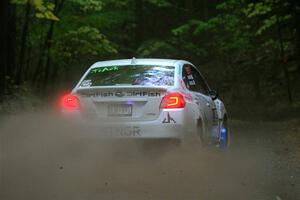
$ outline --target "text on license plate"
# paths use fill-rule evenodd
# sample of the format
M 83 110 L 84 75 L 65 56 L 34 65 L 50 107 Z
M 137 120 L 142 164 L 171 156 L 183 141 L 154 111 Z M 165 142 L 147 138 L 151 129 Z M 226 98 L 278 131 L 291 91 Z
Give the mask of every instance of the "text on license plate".
M 112 104 L 108 105 L 108 116 L 132 116 L 132 105 L 130 104 Z

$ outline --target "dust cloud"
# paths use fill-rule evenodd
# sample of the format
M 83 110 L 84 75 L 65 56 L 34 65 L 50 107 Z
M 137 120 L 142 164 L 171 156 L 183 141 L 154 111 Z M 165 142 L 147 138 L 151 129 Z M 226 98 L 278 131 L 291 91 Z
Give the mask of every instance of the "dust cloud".
M 273 193 L 273 180 L 268 173 L 268 165 L 261 153 L 259 147 L 250 149 L 246 148 L 223 151 L 210 148 L 183 148 L 172 146 L 164 148 L 148 145 L 147 148 L 142 148 L 138 141 L 109 141 L 96 137 L 87 130 L 83 131 L 60 119 L 55 114 L 44 113 L 34 113 L 9 116 L 0 121 L 0 142 L 1 146 L 0 163 L 1 170 L 0 195 L 0 200 L 50 200 L 117 199 L 200 199 L 276 199 L 277 192 Z

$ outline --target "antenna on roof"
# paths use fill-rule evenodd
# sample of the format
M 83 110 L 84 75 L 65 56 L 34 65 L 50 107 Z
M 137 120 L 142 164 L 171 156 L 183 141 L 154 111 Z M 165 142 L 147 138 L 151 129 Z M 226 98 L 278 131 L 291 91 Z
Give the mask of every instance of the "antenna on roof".
M 131 61 L 131 64 L 134 65 L 136 64 L 136 58 L 134 56 Z

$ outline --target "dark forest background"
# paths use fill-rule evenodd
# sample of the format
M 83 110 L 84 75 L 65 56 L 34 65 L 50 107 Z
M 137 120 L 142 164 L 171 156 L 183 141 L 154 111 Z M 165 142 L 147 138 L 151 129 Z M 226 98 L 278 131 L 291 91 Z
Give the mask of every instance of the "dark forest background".
M 0 62 L 0 112 L 5 113 L 14 112 L 20 109 L 34 109 L 53 97 L 62 90 L 71 89 L 84 71 L 93 63 L 100 60 L 137 57 L 138 58 L 169 58 L 189 60 L 197 66 L 208 80 L 212 88 L 217 90 L 233 116 L 247 115 L 252 116 L 262 115 L 280 117 L 299 113 L 300 99 L 300 0 L 264 0 L 260 1 L 240 0 L 1 0 L 1 22 L 0 41 L 1 45 Z

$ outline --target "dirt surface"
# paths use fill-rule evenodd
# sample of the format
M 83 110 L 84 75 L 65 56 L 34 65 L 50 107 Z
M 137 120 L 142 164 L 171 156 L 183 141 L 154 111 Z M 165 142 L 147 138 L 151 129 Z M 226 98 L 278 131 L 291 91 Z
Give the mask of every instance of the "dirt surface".
M 1 170 L 0 195 L 0 200 L 56 200 L 140 199 L 190 199 L 200 200 L 221 199 L 290 200 L 300 200 L 300 120 L 295 120 L 271 122 L 257 122 L 231 121 L 232 142 L 230 150 L 224 151 L 208 148 L 178 148 L 172 147 L 154 151 L 150 149 L 141 150 L 135 142 L 124 142 L 120 143 L 104 142 L 94 137 L 89 138 L 89 132 L 83 133 L 74 129 L 50 116 L 45 117 L 45 114 L 28 114 L 2 118 L 0 124 L 0 142 L 1 146 L 0 163 Z

